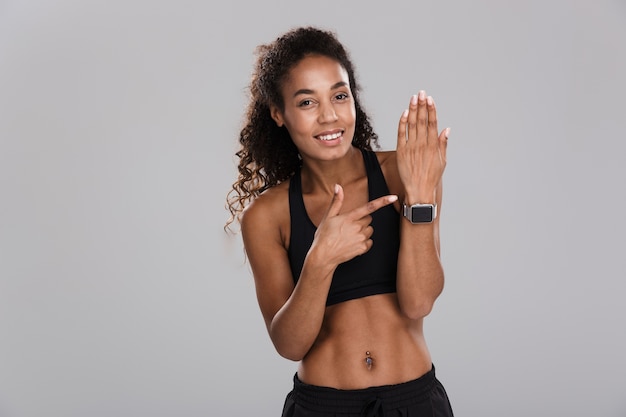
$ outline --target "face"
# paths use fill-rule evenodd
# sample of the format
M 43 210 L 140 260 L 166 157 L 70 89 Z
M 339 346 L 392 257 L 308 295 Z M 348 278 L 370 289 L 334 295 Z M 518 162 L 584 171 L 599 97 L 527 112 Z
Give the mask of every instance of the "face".
M 348 72 L 336 60 L 323 56 L 315 55 L 306 57 L 291 69 L 282 87 L 284 106 L 283 111 L 274 106 L 271 109 L 273 118 L 279 126 L 285 126 L 303 158 L 308 157 L 321 160 L 331 160 L 345 155 L 350 147 L 354 133 L 356 116 L 355 106 L 349 84 Z

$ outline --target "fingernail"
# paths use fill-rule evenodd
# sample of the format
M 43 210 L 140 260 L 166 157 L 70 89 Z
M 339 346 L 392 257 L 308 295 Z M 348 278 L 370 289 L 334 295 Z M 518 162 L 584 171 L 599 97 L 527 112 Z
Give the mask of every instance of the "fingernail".
M 447 127 L 449 128 L 446 128 L 446 132 L 445 134 L 447 140 L 449 137 L 451 128 Z
M 403 111 L 402 118 L 407 118 L 408 116 L 409 111 L 410 110 L 406 109 Z
M 416 105 L 418 101 L 418 97 L 417 95 L 413 95 L 411 98 L 411 103 L 412 105 Z
M 339 190 L 339 185 L 337 184 L 335 184 L 334 189 L 334 193 L 337 194 Z
M 389 198 L 389 202 L 394 202 L 398 200 L 398 196 L 396 195 L 391 195 Z
M 428 96 L 427 98 L 427 102 L 429 106 L 432 106 L 433 104 L 433 100 L 431 96 Z
M 419 93 L 419 98 L 420 100 L 424 100 L 425 98 L 425 92 L 424 90 L 420 90 Z

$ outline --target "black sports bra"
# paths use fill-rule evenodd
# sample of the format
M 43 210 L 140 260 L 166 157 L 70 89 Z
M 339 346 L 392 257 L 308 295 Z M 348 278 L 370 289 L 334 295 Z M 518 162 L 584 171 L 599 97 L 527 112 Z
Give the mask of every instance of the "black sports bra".
M 391 204 L 372 213 L 373 245 L 368 252 L 339 265 L 334 273 L 326 304 L 328 306 L 349 300 L 384 293 L 396 292 L 396 278 L 399 243 L 399 215 Z M 302 194 L 300 170 L 297 170 L 289 182 L 289 197 L 291 224 L 291 234 L 288 254 L 294 282 L 298 281 L 303 265 L 304 260 L 313 241 L 316 228 L 306 212 Z M 369 201 L 390 194 L 375 152 L 362 150 L 368 179 Z

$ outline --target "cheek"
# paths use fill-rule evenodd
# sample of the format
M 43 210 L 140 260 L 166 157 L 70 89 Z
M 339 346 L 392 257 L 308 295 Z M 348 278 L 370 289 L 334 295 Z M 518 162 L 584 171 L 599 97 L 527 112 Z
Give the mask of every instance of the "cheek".
M 350 105 L 345 106 L 345 113 L 346 117 L 349 117 L 353 119 L 353 120 L 356 119 L 356 109 L 354 103 L 350 103 L 352 104 Z
M 356 110 L 353 105 L 349 110 L 347 110 L 345 117 L 347 120 L 351 120 L 351 122 L 353 126 L 354 127 L 356 123 Z
M 311 123 L 310 117 L 305 114 L 301 113 L 294 115 L 292 114 L 285 118 L 285 125 L 292 136 L 300 132 L 306 132 L 310 129 Z

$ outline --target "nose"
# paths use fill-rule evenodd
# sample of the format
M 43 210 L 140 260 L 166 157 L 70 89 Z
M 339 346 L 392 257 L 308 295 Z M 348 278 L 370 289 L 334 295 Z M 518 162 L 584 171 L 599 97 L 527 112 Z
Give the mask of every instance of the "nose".
M 320 106 L 320 109 L 318 119 L 319 123 L 329 123 L 337 121 L 338 117 L 335 111 L 334 107 L 332 103 L 327 103 Z

